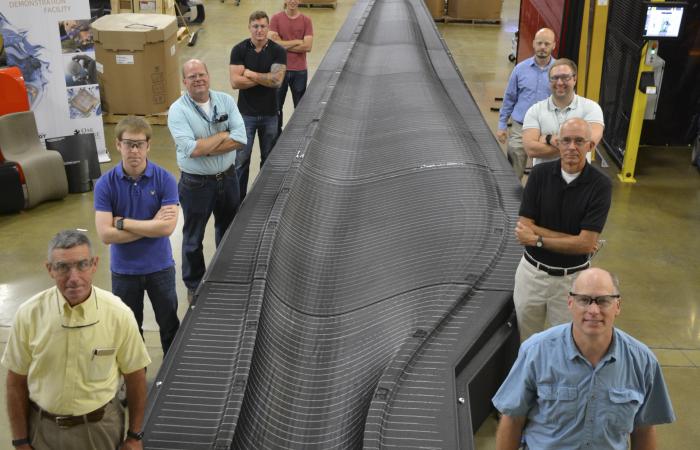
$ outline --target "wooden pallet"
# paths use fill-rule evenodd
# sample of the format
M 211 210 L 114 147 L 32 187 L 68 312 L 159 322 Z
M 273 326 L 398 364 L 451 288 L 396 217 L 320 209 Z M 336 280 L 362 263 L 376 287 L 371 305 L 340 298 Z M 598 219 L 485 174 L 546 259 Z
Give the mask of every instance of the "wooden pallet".
M 131 114 L 142 118 L 151 125 L 158 125 L 167 126 L 168 114 L 167 112 L 168 111 L 156 114 L 143 115 Z M 121 120 L 130 115 L 126 114 L 115 114 L 104 112 L 102 116 L 104 124 L 117 124 Z
M 332 1 L 334 2 L 313 2 L 301 3 L 298 5 L 299 7 L 316 8 L 331 8 L 335 9 L 337 5 L 337 1 Z
M 476 19 L 458 18 L 447 16 L 442 17 L 433 19 L 437 22 L 454 23 L 478 24 L 493 25 L 499 25 L 502 21 L 499 19 Z

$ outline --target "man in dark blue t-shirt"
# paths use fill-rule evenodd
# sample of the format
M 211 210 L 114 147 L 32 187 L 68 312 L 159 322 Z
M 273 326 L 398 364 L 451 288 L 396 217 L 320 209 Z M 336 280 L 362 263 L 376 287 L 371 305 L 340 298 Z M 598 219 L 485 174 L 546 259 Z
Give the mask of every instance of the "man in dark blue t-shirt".
M 115 129 L 116 145 L 122 157 L 122 162 L 102 176 L 96 184 L 94 198 L 96 230 L 104 244 L 111 244 L 110 250 L 113 293 L 132 309 L 142 334 L 144 292 L 148 293 L 160 331 L 161 343 L 164 355 L 169 348 L 179 327 L 177 312 L 178 303 L 175 285 L 175 269 L 169 237 L 174 231 L 178 216 L 178 193 L 176 179 L 169 172 L 147 160 L 152 131 L 150 125 L 141 118 L 130 116 L 119 122 Z
M 273 147 L 278 131 L 278 117 L 277 92 L 286 74 L 287 54 L 284 48 L 268 38 L 269 18 L 264 11 L 255 11 L 250 16 L 249 21 L 250 39 L 246 39 L 232 48 L 230 59 L 230 80 L 232 88 L 239 89 L 238 107 L 246 126 L 247 143 L 245 148 L 237 152 L 236 167 L 240 185 L 240 197 L 242 201 L 246 194 L 248 181 L 251 153 L 256 131 L 260 139 L 261 167 Z

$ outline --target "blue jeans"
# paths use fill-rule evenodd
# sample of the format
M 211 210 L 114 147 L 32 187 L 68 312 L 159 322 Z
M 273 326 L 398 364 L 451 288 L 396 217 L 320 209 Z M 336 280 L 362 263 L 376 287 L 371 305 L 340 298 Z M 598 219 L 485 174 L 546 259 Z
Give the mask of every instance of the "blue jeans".
M 303 96 L 306 90 L 308 74 L 307 70 L 295 71 L 287 70 L 285 76 L 279 89 L 278 90 L 278 135 L 282 133 L 283 117 L 283 108 L 288 88 L 288 86 L 291 91 L 293 103 L 295 108 Z
M 184 283 L 190 291 L 196 289 L 205 273 L 205 264 L 202 244 L 207 223 L 212 213 L 215 219 L 215 243 L 217 247 L 235 216 L 239 203 L 239 186 L 235 168 L 233 166 L 225 172 L 225 176 L 216 179 L 212 176 L 194 175 L 182 172 L 178 185 L 179 197 L 184 218 L 182 249 L 182 275 Z
M 177 316 L 178 302 L 175 285 L 175 266 L 160 271 L 144 275 L 125 275 L 112 272 L 112 292 L 122 300 L 133 312 L 139 327 L 139 331 L 143 337 L 143 322 L 144 292 L 148 292 L 149 297 L 155 314 L 155 318 L 159 326 L 161 344 L 164 355 L 168 350 L 179 327 L 179 320 Z
M 247 193 L 247 188 L 249 173 L 250 160 L 256 132 L 260 140 L 259 144 L 261 155 L 260 167 L 262 167 L 276 140 L 278 131 L 278 120 L 277 116 L 252 116 L 242 115 L 245 124 L 247 139 L 247 145 L 242 149 L 237 151 L 236 160 L 236 170 L 239 182 L 240 200 L 244 199 Z

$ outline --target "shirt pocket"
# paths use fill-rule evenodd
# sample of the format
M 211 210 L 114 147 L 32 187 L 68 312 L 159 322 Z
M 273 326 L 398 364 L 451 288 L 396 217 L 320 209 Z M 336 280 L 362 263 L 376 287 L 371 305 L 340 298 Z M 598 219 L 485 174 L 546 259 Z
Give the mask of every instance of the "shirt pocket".
M 633 431 L 634 423 L 634 419 L 638 411 L 642 404 L 644 397 L 642 393 L 633 389 L 623 388 L 610 388 L 608 392 L 610 419 L 610 425 L 614 427 L 614 432 L 628 434 Z
M 116 348 L 96 348 L 92 351 L 92 355 L 89 368 L 89 373 L 88 380 L 94 382 L 103 381 L 109 378 L 115 368 L 116 358 L 115 356 Z
M 542 416 L 547 418 L 548 421 L 552 421 L 556 423 L 569 423 L 575 419 L 577 413 L 578 405 L 576 401 L 578 397 L 578 391 L 576 387 L 564 385 L 537 384 L 537 392 L 539 400 L 540 412 Z

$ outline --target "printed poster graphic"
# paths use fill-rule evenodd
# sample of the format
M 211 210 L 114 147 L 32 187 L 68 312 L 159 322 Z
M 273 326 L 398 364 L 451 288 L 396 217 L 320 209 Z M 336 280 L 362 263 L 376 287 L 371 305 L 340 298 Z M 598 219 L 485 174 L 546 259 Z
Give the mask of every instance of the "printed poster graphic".
M 61 137 L 78 133 L 94 133 L 100 162 L 110 161 L 106 150 L 94 51 L 94 42 L 90 26 L 90 9 L 88 0 L 0 0 L 0 31 L 3 37 L 8 66 L 18 66 L 22 73 L 26 84 L 31 108 L 34 112 L 41 139 Z

